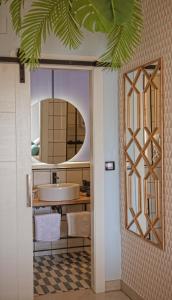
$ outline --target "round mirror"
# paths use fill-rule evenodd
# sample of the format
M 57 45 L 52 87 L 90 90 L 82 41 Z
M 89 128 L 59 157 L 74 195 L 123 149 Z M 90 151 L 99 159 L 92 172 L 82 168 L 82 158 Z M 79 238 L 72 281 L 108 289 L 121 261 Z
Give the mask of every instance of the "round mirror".
M 85 136 L 85 124 L 83 119 L 79 111 L 70 103 L 64 100 L 60 99 L 46 99 L 32 105 L 31 110 L 31 142 L 32 140 L 31 150 L 32 156 L 36 159 L 42 162 L 50 164 L 55 164 L 64 162 L 70 159 L 76 155 L 81 148 L 84 142 Z

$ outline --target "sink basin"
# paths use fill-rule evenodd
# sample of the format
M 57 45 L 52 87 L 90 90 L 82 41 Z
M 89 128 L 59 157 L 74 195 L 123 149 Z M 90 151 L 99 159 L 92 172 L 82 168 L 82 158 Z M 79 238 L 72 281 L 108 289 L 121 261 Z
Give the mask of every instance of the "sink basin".
M 79 197 L 80 188 L 79 184 L 71 183 L 62 183 L 58 184 L 50 184 L 42 185 L 38 186 L 39 192 L 39 199 L 43 201 L 58 201 L 69 200 L 78 199 Z

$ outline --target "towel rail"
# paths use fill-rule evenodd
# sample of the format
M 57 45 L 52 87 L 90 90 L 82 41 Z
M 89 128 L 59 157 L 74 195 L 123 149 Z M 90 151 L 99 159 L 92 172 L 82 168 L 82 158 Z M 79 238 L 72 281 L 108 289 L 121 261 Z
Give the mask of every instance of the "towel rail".
M 49 247 L 47 247 L 43 249 L 36 249 L 36 242 L 39 243 L 33 239 L 34 247 L 33 253 L 35 257 L 36 252 L 37 253 L 38 253 L 50 251 L 51 256 L 53 251 L 67 250 L 68 253 L 68 249 L 74 249 L 83 248 L 84 243 L 81 244 L 83 245 L 69 245 L 69 238 L 70 240 L 75 239 L 85 239 L 82 237 L 70 237 L 66 235 L 67 236 L 61 237 L 59 241 L 62 240 L 66 240 L 66 246 L 64 247 L 59 247 L 53 248 L 53 242 L 48 242 L 52 245 Z M 63 213 L 63 211 L 62 207 L 66 205 L 57 206 L 51 206 L 51 205 L 49 206 L 51 213 L 52 213 L 56 211 L 62 214 L 61 215 L 62 217 L 66 216 L 66 213 Z M 86 211 L 87 209 L 87 205 L 86 203 L 82 203 L 82 211 Z M 35 212 L 39 209 L 38 207 L 34 207 L 33 210 L 34 214 L 33 215 L 34 218 Z M 90 242 L 89 244 L 86 243 L 84 247 L 86 248 L 91 246 Z M 66 219 L 63 219 L 62 222 L 67 222 Z M 91 241 L 91 238 L 88 237 L 87 239 L 90 241 Z M 71 204 L 72 207 L 75 204 Z M 70 206 L 70 204 L 69 204 L 66 206 Z M 76 203 L 75 205 L 77 205 Z M 43 243 L 42 241 L 41 243 Z M 41 209 L 41 206 L 40 207 Z

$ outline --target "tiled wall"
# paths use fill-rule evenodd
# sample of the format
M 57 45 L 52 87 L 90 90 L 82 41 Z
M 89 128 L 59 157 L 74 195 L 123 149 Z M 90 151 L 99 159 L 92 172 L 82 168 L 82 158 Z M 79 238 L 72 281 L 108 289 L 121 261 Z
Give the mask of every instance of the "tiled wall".
M 144 16 L 144 27 L 141 45 L 138 48 L 135 56 L 130 62 L 122 68 L 120 79 L 120 141 L 121 149 L 120 153 L 123 153 L 123 115 L 124 111 L 123 102 L 123 73 L 140 65 L 160 57 L 163 59 L 163 88 L 164 92 L 162 101 L 164 105 L 164 182 L 165 222 L 165 251 L 160 250 L 149 244 L 125 230 L 125 210 L 124 187 L 124 162 L 121 155 L 121 199 L 122 207 L 121 211 L 122 233 L 122 280 L 135 291 L 145 300 L 168 300 L 172 299 L 172 215 L 172 201 L 171 197 L 172 191 L 172 107 L 172 0 L 142 0 Z
M 78 184 L 82 185 L 82 180 L 86 180 L 90 181 L 90 171 L 89 167 L 82 167 L 84 168 L 79 168 L 55 169 L 37 169 L 32 171 L 33 177 L 33 181 L 32 179 L 33 185 L 34 186 L 36 186 L 41 184 L 45 184 L 52 183 L 52 175 L 55 171 L 57 173 L 57 177 L 58 176 L 61 183 L 66 182 L 78 183 Z
M 33 183 L 33 187 L 36 187 L 37 185 L 44 184 L 52 183 L 52 175 L 55 171 L 59 178 L 61 183 L 66 182 L 78 183 L 78 184 L 82 185 L 82 180 L 90 181 L 90 167 L 84 167 L 82 168 L 52 169 L 37 169 L 32 171 L 32 175 L 33 177 L 32 181 Z M 48 255 L 50 254 L 66 252 L 66 249 L 58 250 L 52 250 L 52 249 L 67 248 L 67 240 L 62 238 L 66 237 L 67 233 L 66 219 L 65 214 L 68 212 L 80 211 L 84 210 L 85 206 L 81 204 L 82 205 L 78 205 L 66 206 L 62 207 L 62 213 L 65 216 L 62 216 L 61 229 L 61 240 L 56 242 L 34 242 L 34 247 L 35 255 Z M 68 239 L 68 243 L 69 251 L 76 251 L 81 249 L 79 248 L 74 248 L 80 246 L 83 250 L 83 244 L 86 248 L 90 244 L 90 240 L 86 239 L 77 238 Z M 33 214 L 46 213 L 50 213 L 52 208 L 48 208 L 38 208 L 40 209 L 33 208 Z M 86 210 L 90 210 L 90 205 L 86 205 Z M 42 250 L 46 250 L 50 249 L 49 251 L 39 251 Z
M 39 137 L 39 129 L 37 124 L 38 123 L 38 118 L 40 118 L 40 125 L 41 129 L 40 144 L 39 158 L 37 157 L 40 161 L 51 164 L 56 163 L 60 163 L 66 161 L 66 128 L 67 120 L 66 116 L 67 106 L 66 101 L 62 101 L 51 99 L 47 99 L 39 103 L 40 110 L 35 109 L 37 103 L 32 107 L 32 136 L 36 136 L 37 133 Z M 36 110 L 34 114 L 34 109 Z M 32 138 L 33 142 L 35 140 Z
M 68 103 L 67 108 L 67 139 L 68 143 L 70 141 L 74 143 L 72 144 L 67 143 L 67 160 L 68 160 L 74 157 L 76 153 L 78 153 L 82 146 L 85 138 L 85 126 L 84 121 L 80 113 L 72 104 Z M 74 142 L 80 142 L 79 144 L 75 144 Z

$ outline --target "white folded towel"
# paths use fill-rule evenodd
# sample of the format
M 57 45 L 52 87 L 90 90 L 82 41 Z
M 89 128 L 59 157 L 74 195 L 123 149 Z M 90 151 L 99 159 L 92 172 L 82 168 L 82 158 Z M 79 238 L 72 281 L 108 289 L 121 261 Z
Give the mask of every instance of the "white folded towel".
M 61 219 L 61 215 L 57 213 L 50 213 L 52 214 L 35 215 L 35 240 L 38 241 L 50 241 L 48 242 L 59 240 L 60 238 L 60 231 Z
M 83 237 L 89 237 L 91 234 L 91 213 L 89 212 L 75 212 L 73 213 L 67 213 L 68 234 L 68 236 Z

